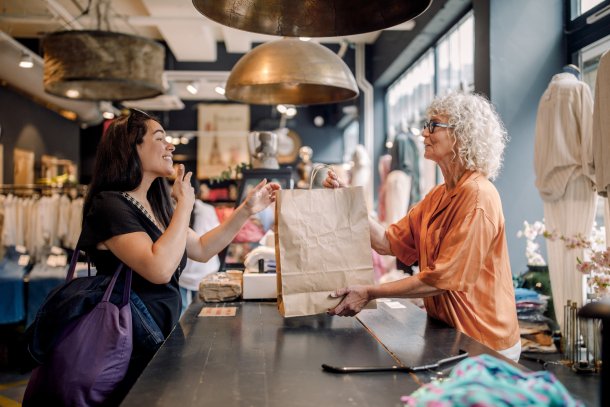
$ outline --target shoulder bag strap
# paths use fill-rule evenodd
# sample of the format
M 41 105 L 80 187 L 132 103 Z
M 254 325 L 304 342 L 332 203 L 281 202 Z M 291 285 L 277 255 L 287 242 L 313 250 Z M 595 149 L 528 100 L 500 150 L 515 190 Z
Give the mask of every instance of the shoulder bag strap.
M 122 301 L 119 307 L 120 308 L 128 304 L 130 295 L 131 287 L 132 274 L 132 270 L 128 269 L 126 275 Z M 122 262 L 117 268 L 106 290 L 102 299 L 102 302 L 108 302 L 115 285 L 118 277 L 124 265 Z

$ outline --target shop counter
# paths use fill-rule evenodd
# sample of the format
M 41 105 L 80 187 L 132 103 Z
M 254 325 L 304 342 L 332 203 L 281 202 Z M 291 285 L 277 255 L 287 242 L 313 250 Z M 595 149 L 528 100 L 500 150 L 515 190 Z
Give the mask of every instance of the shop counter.
M 334 317 L 324 315 L 290 318 L 281 317 L 274 302 L 250 302 L 215 304 L 192 304 L 124 400 L 122 406 L 278 406 L 402 406 L 400 397 L 411 393 L 422 385 L 452 368 L 457 363 L 417 373 L 395 372 L 380 372 L 337 374 L 325 372 L 321 367 L 322 363 L 334 366 L 389 366 L 401 364 L 408 366 L 428 365 L 466 350 L 470 356 L 486 353 L 506 361 L 504 357 L 443 323 L 428 317 L 424 311 L 407 301 L 379 302 L 376 310 L 363 310 L 356 318 Z M 203 307 L 236 308 L 235 316 L 198 316 Z

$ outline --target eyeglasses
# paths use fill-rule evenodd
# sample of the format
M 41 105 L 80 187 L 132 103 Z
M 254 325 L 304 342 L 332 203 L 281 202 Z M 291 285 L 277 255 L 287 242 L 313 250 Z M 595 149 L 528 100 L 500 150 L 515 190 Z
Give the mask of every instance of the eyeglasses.
M 435 127 L 448 128 L 452 128 L 456 127 L 447 123 L 443 123 L 432 121 L 425 121 L 423 127 L 425 129 L 427 128 L 430 134 L 434 133 L 434 131 Z

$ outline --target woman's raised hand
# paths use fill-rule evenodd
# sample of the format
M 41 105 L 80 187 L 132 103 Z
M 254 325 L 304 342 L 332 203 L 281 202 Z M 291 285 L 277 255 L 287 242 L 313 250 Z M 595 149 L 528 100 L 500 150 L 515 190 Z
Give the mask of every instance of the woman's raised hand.
M 267 207 L 272 203 L 275 202 L 275 191 L 281 189 L 281 186 L 277 183 L 273 182 L 267 183 L 267 179 L 264 179 L 249 192 L 244 202 L 245 206 L 251 214 L 255 214 L 261 211 Z
M 347 186 L 344 181 L 340 179 L 334 171 L 330 170 L 329 170 L 325 179 L 323 183 L 323 186 L 327 188 L 340 188 L 345 187 Z
M 176 174 L 176 178 L 172 187 L 171 196 L 180 204 L 184 204 L 188 207 L 192 208 L 195 202 L 195 196 L 194 189 L 191 184 L 192 171 L 185 174 L 185 168 L 183 164 L 179 164 Z

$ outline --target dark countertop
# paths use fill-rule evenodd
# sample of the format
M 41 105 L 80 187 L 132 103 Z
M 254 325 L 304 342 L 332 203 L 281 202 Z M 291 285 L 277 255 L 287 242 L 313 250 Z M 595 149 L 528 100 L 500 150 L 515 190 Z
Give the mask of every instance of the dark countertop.
M 411 393 L 440 372 L 449 372 L 456 362 L 438 370 L 415 373 L 378 372 L 343 375 L 323 372 L 321 363 L 339 366 L 390 366 L 402 363 L 408 366 L 433 363 L 439 359 L 455 355 L 463 348 L 472 356 L 485 353 L 507 360 L 497 353 L 442 323 L 427 317 L 426 313 L 407 301 L 401 301 L 406 308 L 393 309 L 380 302 L 376 310 L 365 310 L 356 318 L 331 317 L 326 315 L 291 318 L 282 318 L 273 302 L 250 302 L 191 305 L 176 328 L 170 335 L 125 399 L 121 406 L 283 406 L 401 406 L 400 397 Z M 196 317 L 203 306 L 212 307 L 237 307 L 237 315 L 232 317 Z M 584 398 L 589 406 L 595 404 L 597 394 Z

